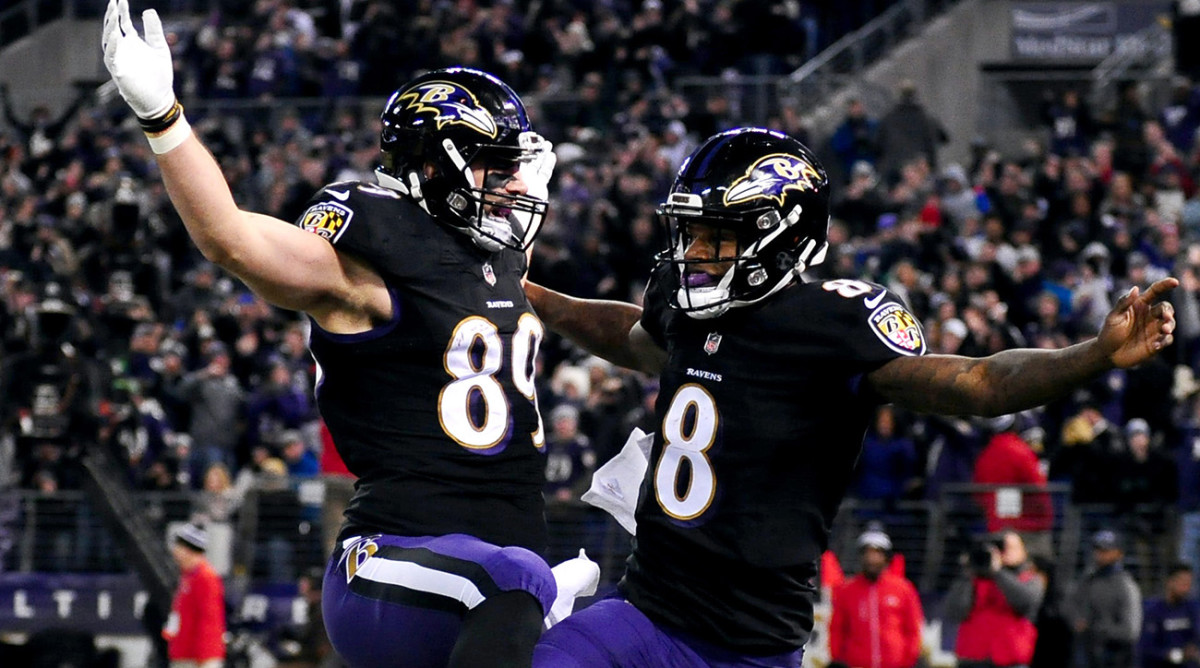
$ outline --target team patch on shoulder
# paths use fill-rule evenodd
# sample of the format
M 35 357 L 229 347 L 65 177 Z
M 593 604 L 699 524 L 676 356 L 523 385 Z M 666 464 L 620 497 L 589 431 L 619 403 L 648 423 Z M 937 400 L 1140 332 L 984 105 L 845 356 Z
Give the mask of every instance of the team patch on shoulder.
M 904 306 L 895 302 L 888 302 L 875 309 L 868 318 L 872 331 L 890 348 L 904 355 L 919 355 L 925 353 L 926 345 L 919 322 Z
M 336 242 L 349 224 L 355 212 L 348 207 L 332 200 L 315 204 L 305 211 L 301 220 L 300 227 L 307 231 L 315 233 L 332 243 Z

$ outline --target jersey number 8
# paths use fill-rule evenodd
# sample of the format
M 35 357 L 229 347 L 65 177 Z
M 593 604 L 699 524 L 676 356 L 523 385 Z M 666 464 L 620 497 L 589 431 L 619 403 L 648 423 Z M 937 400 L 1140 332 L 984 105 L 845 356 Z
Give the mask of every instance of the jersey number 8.
M 506 392 L 496 375 L 502 370 L 504 345 L 497 326 L 483 317 L 471 316 L 461 321 L 454 330 L 444 356 L 444 367 L 453 380 L 442 388 L 439 398 L 439 418 L 443 431 L 460 445 L 471 450 L 485 450 L 496 446 L 508 433 L 511 411 Z M 533 444 L 540 449 L 544 447 L 544 433 L 534 385 L 534 363 L 545 328 L 534 315 L 526 313 L 521 316 L 512 338 L 511 374 L 513 384 L 519 392 L 533 403 L 538 422 L 536 431 L 531 434 Z M 484 404 L 481 416 L 472 416 L 471 405 L 476 398 Z
M 656 498 L 660 506 L 667 515 L 678 520 L 691 520 L 703 514 L 711 505 L 716 489 L 715 473 L 705 452 L 716 442 L 719 418 L 714 398 L 699 384 L 686 384 L 678 389 L 672 400 L 662 424 L 663 452 L 656 467 L 654 483 Z M 680 490 L 685 461 L 688 465 L 688 478 L 685 490 Z

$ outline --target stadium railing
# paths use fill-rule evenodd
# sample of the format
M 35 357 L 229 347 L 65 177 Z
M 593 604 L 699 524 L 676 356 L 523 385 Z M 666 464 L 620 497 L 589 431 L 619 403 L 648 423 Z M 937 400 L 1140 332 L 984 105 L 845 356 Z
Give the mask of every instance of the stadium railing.
M 1089 537 L 1102 527 L 1118 530 L 1126 541 L 1126 564 L 1146 591 L 1157 591 L 1177 550 L 1179 518 L 1174 508 L 1071 503 L 1069 485 L 1054 483 L 1044 486 L 947 484 L 936 500 L 902 501 L 891 504 L 847 498 L 835 520 L 829 546 L 848 574 L 857 570 L 859 557 L 854 542 L 869 521 L 881 521 L 892 538 L 896 553 L 904 555 L 907 574 L 925 597 L 938 599 L 961 569 L 961 560 L 976 538 L 999 526 L 1017 526 L 1042 502 L 1045 531 L 1023 531 L 1032 552 L 1047 552 L 1058 563 L 1059 577 L 1074 581 L 1083 575 L 1090 565 Z M 288 581 L 310 568 L 323 566 L 327 549 L 322 540 L 321 478 L 254 486 L 230 520 L 215 523 L 213 557 L 222 573 L 262 582 Z M 0 500 L 0 567 L 6 572 L 42 572 L 110 573 L 127 571 L 124 548 L 114 539 L 85 493 L 78 491 L 41 492 L 15 489 Z M 548 505 L 550 540 L 547 558 L 552 564 L 576 556 L 581 547 L 601 565 L 604 584 L 615 584 L 630 549 L 630 538 L 615 520 L 596 508 L 575 501 Z M 203 516 L 203 496 L 197 492 L 139 492 L 134 493 L 141 511 L 161 529 L 164 542 L 172 525 Z M 997 504 L 995 526 L 988 526 L 985 503 Z

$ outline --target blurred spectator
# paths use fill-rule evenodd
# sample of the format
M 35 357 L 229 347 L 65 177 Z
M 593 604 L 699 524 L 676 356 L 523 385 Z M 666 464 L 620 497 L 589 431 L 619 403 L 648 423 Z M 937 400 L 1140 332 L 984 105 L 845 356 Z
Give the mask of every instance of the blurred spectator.
M 1061 446 L 1050 463 L 1051 477 L 1056 480 L 1070 481 L 1072 485 L 1072 502 L 1086 504 L 1115 502 L 1113 492 L 1117 471 L 1115 467 L 1116 458 L 1122 449 L 1122 436 L 1104 416 L 1095 400 L 1089 397 L 1064 424 L 1061 437 Z
M 1083 655 L 1083 668 L 1126 668 L 1133 664 L 1135 644 L 1140 634 L 1142 619 L 1142 599 L 1139 587 L 1123 566 L 1124 552 L 1120 536 L 1112 530 L 1100 530 L 1091 537 L 1093 569 L 1086 574 L 1076 593 L 1073 608 L 1075 612 L 1075 629 L 1078 634 Z
M 285 463 L 275 457 L 268 457 L 261 462 L 252 495 L 247 497 L 246 505 L 256 508 L 255 542 L 253 574 L 272 582 L 289 582 L 294 580 L 298 571 L 318 564 L 321 560 L 319 549 L 320 538 L 303 516 L 303 508 L 296 490 L 290 483 Z
M 144 395 L 139 381 L 133 378 L 117 377 L 113 382 L 107 404 L 99 413 L 104 420 L 98 432 L 98 442 L 105 444 L 116 457 L 128 467 L 130 483 L 134 483 L 144 475 L 150 465 L 166 455 L 167 443 L 173 436 L 173 430 L 162 409 L 155 400 Z
M 968 220 L 979 218 L 982 214 L 979 203 L 981 198 L 973 188 L 972 183 L 965 169 L 959 163 L 952 163 L 943 170 L 941 177 L 941 191 L 940 196 L 941 210 L 946 214 L 948 221 L 956 231 L 965 228 Z
M 859 98 L 853 97 L 846 101 L 846 111 L 844 120 L 835 130 L 830 140 L 830 148 L 838 160 L 836 164 L 841 168 L 843 181 L 850 181 L 853 176 L 854 166 L 860 161 L 874 168 L 878 155 L 877 138 L 878 122 L 868 116 L 864 105 Z
M 1112 134 L 1115 143 L 1113 153 L 1113 166 L 1115 170 L 1128 173 L 1138 180 L 1145 174 L 1149 159 L 1143 135 L 1143 124 L 1152 117 L 1145 108 L 1144 95 L 1141 82 L 1134 80 L 1124 80 L 1117 83 L 1117 103 L 1103 115 L 1101 122 Z
M 76 547 L 79 540 L 76 518 L 79 510 L 79 501 L 65 498 L 59 493 L 58 481 L 54 470 L 42 467 L 33 476 L 29 483 L 37 493 L 30 504 L 31 516 L 26 518 L 26 522 L 34 522 L 37 530 L 33 535 L 33 569 L 38 572 L 70 572 L 84 565 L 76 561 L 77 551 Z
M 1177 485 L 1179 492 L 1178 507 L 1180 512 L 1179 523 L 1178 561 L 1191 565 L 1194 574 L 1200 566 L 1200 395 L 1194 394 L 1184 401 L 1185 411 L 1181 413 L 1180 421 L 1182 429 L 1173 449 L 1178 472 Z
M 1125 425 L 1125 448 L 1116 458 L 1117 511 L 1124 518 L 1125 534 L 1128 545 L 1136 556 L 1136 572 L 1146 581 L 1157 582 L 1157 577 L 1150 577 L 1168 562 L 1168 522 L 1178 496 L 1178 476 L 1174 463 L 1153 444 L 1151 431 L 1147 422 L 1140 418 L 1133 418 Z
M 905 165 L 915 160 L 922 160 L 931 169 L 936 170 L 938 164 L 937 149 L 949 139 L 941 123 L 929 113 L 917 99 L 916 83 L 906 79 L 900 83 L 897 90 L 898 102 L 879 120 L 878 133 L 879 171 L 888 183 L 895 183 L 899 178 L 901 170 Z
M 861 557 L 861 572 L 839 587 L 834 595 L 829 630 L 830 666 L 874 668 L 912 668 L 920 658 L 924 618 L 921 603 L 915 587 L 903 576 L 892 572 L 888 567 L 892 550 L 891 538 L 879 527 L 870 527 L 858 537 L 857 544 Z
M 215 307 L 220 298 L 219 292 L 217 270 L 215 266 L 207 262 L 202 262 L 184 276 L 185 285 L 173 295 L 170 301 L 170 314 L 176 319 L 192 319 L 197 311 L 205 311 Z
M 591 482 L 591 473 L 596 465 L 596 455 L 587 436 L 579 433 L 579 410 L 571 404 L 562 404 L 549 412 L 550 433 L 546 443 L 546 481 L 545 494 L 547 501 L 559 503 L 578 500 Z
M 1032 553 L 1049 555 L 1053 553 L 1049 533 L 1053 523 L 1053 514 L 1048 493 L 1044 491 L 1047 481 L 1041 470 L 1037 456 L 1029 444 L 1020 436 L 1016 415 L 1006 415 L 991 420 L 989 426 L 993 434 L 976 461 L 974 482 L 981 485 L 1013 486 L 978 495 L 977 500 L 981 505 L 987 520 L 987 530 L 992 533 L 1008 530 L 1020 531 L 1023 541 L 1022 549 L 1027 545 Z
M 1175 377 L 1174 369 L 1170 361 L 1164 359 L 1125 370 L 1125 387 L 1121 397 L 1122 416 L 1126 419 L 1139 418 L 1146 420 L 1151 430 L 1157 433 L 1164 433 L 1174 429 L 1171 413 L 1170 397 Z
M 580 428 L 589 436 L 597 461 L 606 461 L 624 445 L 629 432 L 621 432 L 624 416 L 640 404 L 639 387 L 628 372 L 616 369 L 598 357 L 586 361 L 589 374 L 589 393 L 580 416 Z
M 1072 88 L 1066 90 L 1056 99 L 1052 91 L 1047 91 L 1043 100 L 1042 113 L 1042 120 L 1049 129 L 1050 139 L 1048 148 L 1051 153 L 1061 157 L 1071 157 L 1087 155 L 1095 130 L 1095 123 L 1088 105 L 1081 97 L 1078 91 Z
M 1178 76 L 1172 83 L 1171 98 L 1159 112 L 1157 118 L 1161 124 L 1166 137 L 1182 156 L 1190 153 L 1195 143 L 1196 133 L 1200 126 L 1200 91 L 1195 86 L 1193 81 L 1184 76 Z
M 245 413 L 245 432 L 244 445 L 238 459 L 240 463 L 247 460 L 249 451 L 258 445 L 274 442 L 284 430 L 299 430 L 311 420 L 314 411 L 310 388 L 296 385 L 288 364 L 279 358 L 270 363 L 268 373 L 257 389 L 247 397 Z
M 232 521 L 242 501 L 238 491 L 234 486 L 229 470 L 224 464 L 214 463 L 205 471 L 194 514 L 194 522 L 208 524 Z
M 892 406 L 882 406 L 877 410 L 874 423 L 864 437 L 863 446 L 856 468 L 857 479 L 854 485 L 854 496 L 861 500 L 883 502 L 885 510 L 893 507 L 895 503 L 917 489 L 920 483 L 917 477 L 916 461 L 917 457 L 913 441 L 899 427 L 895 410 Z
M 84 445 L 94 442 L 97 436 L 101 369 L 88 357 L 81 355 L 77 347 L 77 310 L 57 284 L 45 286 L 45 295 L 32 309 L 33 313 L 29 351 L 6 357 L 0 365 L 0 392 L 6 434 L 15 439 L 18 460 L 25 463 L 24 485 L 29 486 L 32 474 L 41 466 L 52 467 L 60 489 L 78 489 L 80 477 L 78 460 Z
M 172 538 L 171 553 L 181 573 L 181 578 L 172 603 L 170 615 L 161 633 L 168 640 L 168 654 L 172 668 L 218 668 L 223 665 L 226 652 L 224 637 L 226 626 L 225 614 L 224 585 L 205 557 L 208 538 L 203 528 L 193 524 L 186 524 Z
M 283 655 L 278 663 L 279 668 L 345 668 L 344 664 L 334 651 L 324 627 L 321 599 L 323 573 L 320 568 L 308 570 L 299 577 L 297 587 L 299 616 L 300 621 L 290 624 L 282 630 L 279 644 Z
M 280 457 L 286 466 L 288 475 L 295 481 L 315 477 L 319 472 L 320 467 L 318 458 L 307 446 L 302 434 L 297 430 L 288 429 L 278 433 L 273 441 L 278 449 Z
M 1138 651 L 1142 668 L 1168 668 L 1172 666 L 1186 666 L 1193 668 L 1200 666 L 1200 603 L 1192 596 L 1193 574 L 1190 565 L 1178 563 L 1170 567 L 1166 581 L 1164 594 L 1160 597 L 1150 597 L 1145 602 Z
M 5 119 L 10 126 L 18 130 L 21 135 L 30 157 L 41 165 L 32 170 L 38 179 L 46 179 L 50 176 L 40 169 L 50 169 L 53 165 L 50 160 L 58 149 L 61 137 L 66 127 L 92 98 L 92 91 L 84 86 L 80 87 L 73 102 L 56 117 L 49 106 L 45 104 L 38 104 L 34 106 L 27 121 L 18 118 L 12 106 L 11 94 L 7 83 L 0 83 L 0 99 Z
M 230 372 L 230 354 L 223 344 L 212 341 L 205 352 L 206 366 L 185 375 L 171 391 L 175 398 L 188 402 L 190 420 L 187 431 L 191 437 L 193 445 L 188 467 L 198 474 L 214 463 L 222 463 L 231 468 L 235 467 L 235 449 L 240 436 L 239 421 L 242 412 L 243 392 L 236 379 Z
M 1037 635 L 1034 652 L 1029 668 L 1067 668 L 1074 663 L 1074 635 L 1073 622 L 1069 608 L 1069 596 L 1056 574 L 1057 565 L 1049 556 L 1033 555 L 1030 559 L 1035 577 L 1044 583 L 1044 595 L 1034 621 Z
M 920 434 L 919 441 L 924 444 L 926 462 L 924 468 L 927 473 L 925 483 L 925 499 L 939 500 L 944 484 L 968 483 L 972 480 L 975 461 L 983 446 L 983 435 L 974 422 L 960 417 L 940 416 L 927 416 L 916 423 L 915 433 Z
M 855 161 L 848 171 L 849 184 L 843 189 L 833 191 L 833 217 L 842 221 L 848 226 L 850 234 L 856 237 L 868 237 L 875 233 L 879 219 L 889 207 L 880 188 L 875 168 L 867 161 Z
M 960 623 L 955 648 L 960 668 L 997 668 L 1003 666 L 1026 666 L 1032 661 L 1037 632 L 1032 620 L 1039 609 L 1044 593 L 1044 583 L 1035 576 L 1022 540 L 1015 531 L 1006 531 L 998 538 L 990 537 L 973 548 L 964 567 L 964 573 L 955 580 L 945 598 L 944 612 L 947 619 Z
M 1113 292 L 1114 284 L 1110 269 L 1110 252 L 1104 244 L 1094 241 L 1087 244 L 1081 252 L 1080 272 L 1078 282 L 1072 292 L 1071 313 L 1081 332 L 1098 332 L 1112 304 L 1110 296 Z

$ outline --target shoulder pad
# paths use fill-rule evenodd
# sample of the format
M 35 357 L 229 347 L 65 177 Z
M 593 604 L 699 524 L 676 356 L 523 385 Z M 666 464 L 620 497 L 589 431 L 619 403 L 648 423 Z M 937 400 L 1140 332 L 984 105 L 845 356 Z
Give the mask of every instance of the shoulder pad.
M 327 185 L 318 191 L 309 201 L 305 210 L 296 222 L 297 226 L 321 236 L 336 246 L 357 216 L 369 215 L 367 212 L 392 202 L 405 200 L 404 195 L 398 191 L 372 183 L 356 181 L 343 181 Z M 360 221 L 356 226 L 365 225 Z
M 296 223 L 299 227 L 319 235 L 340 250 L 352 253 L 368 263 L 380 274 L 402 277 L 419 270 L 422 264 L 408 249 L 422 247 L 420 240 L 435 230 L 436 225 L 420 207 L 400 192 L 372 183 L 348 181 L 328 185 L 318 191 Z

